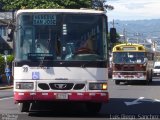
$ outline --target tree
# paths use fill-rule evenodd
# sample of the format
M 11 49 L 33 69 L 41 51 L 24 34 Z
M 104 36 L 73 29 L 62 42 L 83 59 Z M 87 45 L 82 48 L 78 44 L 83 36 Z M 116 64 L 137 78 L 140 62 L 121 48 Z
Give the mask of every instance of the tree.
M 7 58 L 7 63 L 12 63 L 13 59 L 14 61 L 14 56 L 12 55 L 8 55 Z
M 107 0 L 92 0 L 92 8 L 101 10 L 105 11 L 109 10 L 113 10 L 115 8 L 112 6 L 107 4 Z
M 91 6 L 91 0 L 2 0 L 1 5 L 2 5 L 2 9 L 8 11 L 12 10 L 25 9 L 32 9 L 45 8 L 43 9 L 48 8 L 46 9 L 53 8 L 79 8 L 83 7 L 84 8 L 90 8 Z
M 14 11 L 20 9 L 32 9 L 45 8 L 43 9 L 48 8 L 46 9 L 52 8 L 50 9 L 55 8 L 67 8 L 74 9 L 78 8 L 76 9 L 83 8 L 93 8 L 97 7 L 101 9 L 102 10 L 112 10 L 115 8 L 112 6 L 105 3 L 108 1 L 104 0 L 1 0 L 0 7 L 1 10 L 10 11 Z

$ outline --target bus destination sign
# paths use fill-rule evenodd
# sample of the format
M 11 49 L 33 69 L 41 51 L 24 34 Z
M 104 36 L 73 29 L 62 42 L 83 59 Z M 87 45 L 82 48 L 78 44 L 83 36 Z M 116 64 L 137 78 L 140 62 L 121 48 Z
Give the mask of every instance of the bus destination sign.
M 123 50 L 128 51 L 133 51 L 137 49 L 134 47 L 124 47 Z
M 36 14 L 38 15 L 34 15 L 33 18 L 33 25 L 56 25 L 56 16 L 52 14 Z

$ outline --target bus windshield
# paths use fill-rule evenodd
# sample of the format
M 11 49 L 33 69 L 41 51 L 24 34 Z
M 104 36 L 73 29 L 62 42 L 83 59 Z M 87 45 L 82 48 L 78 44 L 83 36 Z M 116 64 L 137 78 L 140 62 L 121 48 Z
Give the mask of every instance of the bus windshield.
M 113 55 L 113 62 L 118 64 L 122 64 L 127 63 L 127 64 L 140 63 L 144 63 L 145 61 L 145 53 L 143 52 L 114 52 Z
M 107 25 L 106 18 L 104 15 L 86 14 L 64 13 L 66 14 L 60 13 L 53 13 L 25 13 L 17 15 L 17 23 L 16 40 L 15 45 L 16 53 L 15 58 L 21 60 L 40 60 L 44 59 L 49 60 L 64 60 L 68 61 L 73 60 L 100 60 L 105 59 L 105 55 L 106 53 L 104 45 L 106 41 L 106 37 L 105 35 L 107 31 L 105 28 Z

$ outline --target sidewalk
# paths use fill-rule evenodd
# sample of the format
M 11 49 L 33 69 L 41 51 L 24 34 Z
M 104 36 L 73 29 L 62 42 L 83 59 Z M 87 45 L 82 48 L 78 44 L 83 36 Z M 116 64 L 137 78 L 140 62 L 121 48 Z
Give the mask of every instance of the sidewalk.
M 0 90 L 8 89 L 12 89 L 13 87 L 13 85 L 8 85 L 10 86 L 6 85 L 8 84 L 0 83 Z

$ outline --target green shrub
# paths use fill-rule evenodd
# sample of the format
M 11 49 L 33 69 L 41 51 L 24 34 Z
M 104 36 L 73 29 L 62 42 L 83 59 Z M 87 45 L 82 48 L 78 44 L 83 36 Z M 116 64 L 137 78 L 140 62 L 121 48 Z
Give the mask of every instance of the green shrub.
M 8 55 L 7 58 L 7 63 L 12 63 L 13 59 L 14 61 L 14 56 L 12 55 Z

